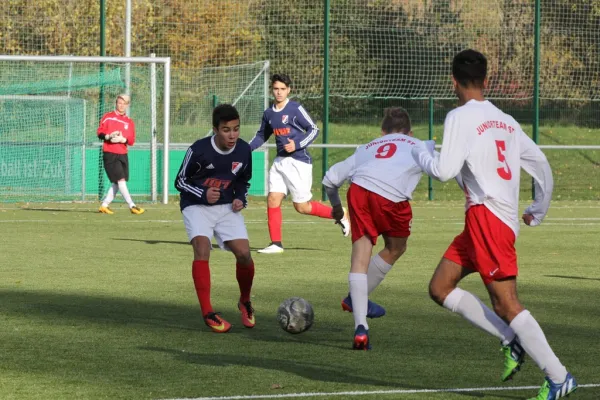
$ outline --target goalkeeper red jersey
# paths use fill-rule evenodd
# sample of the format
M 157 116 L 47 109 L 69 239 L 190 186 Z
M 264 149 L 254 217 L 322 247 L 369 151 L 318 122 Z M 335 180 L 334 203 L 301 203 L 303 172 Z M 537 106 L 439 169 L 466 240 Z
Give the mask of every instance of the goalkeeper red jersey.
M 103 151 L 105 152 L 119 154 L 127 154 L 128 150 L 126 146 L 130 146 L 134 145 L 136 136 L 135 131 L 135 126 L 133 120 L 126 115 L 121 115 L 115 110 L 104 115 L 101 120 L 97 131 L 97 135 L 102 135 L 100 134 L 108 135 L 116 131 L 120 131 L 123 137 L 127 138 L 127 144 L 121 143 L 112 143 L 108 141 L 104 141 L 103 146 Z

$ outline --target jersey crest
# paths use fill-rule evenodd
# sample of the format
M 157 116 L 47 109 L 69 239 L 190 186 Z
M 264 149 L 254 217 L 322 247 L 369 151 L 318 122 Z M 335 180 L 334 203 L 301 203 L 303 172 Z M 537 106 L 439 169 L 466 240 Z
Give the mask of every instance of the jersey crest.
M 287 124 L 289 120 L 289 115 L 282 115 L 282 122 L 283 124 Z
M 243 165 L 243 163 L 239 162 L 232 162 L 232 168 L 231 170 L 234 175 L 236 175 L 242 167 Z

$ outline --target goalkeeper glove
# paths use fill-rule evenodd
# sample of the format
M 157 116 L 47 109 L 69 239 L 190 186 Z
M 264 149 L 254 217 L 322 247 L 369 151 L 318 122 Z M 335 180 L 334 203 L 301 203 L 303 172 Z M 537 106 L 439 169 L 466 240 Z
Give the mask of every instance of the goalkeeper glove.
M 115 131 L 113 132 L 105 135 L 105 139 L 106 141 L 110 141 L 112 139 L 121 135 L 121 132 L 119 131 Z

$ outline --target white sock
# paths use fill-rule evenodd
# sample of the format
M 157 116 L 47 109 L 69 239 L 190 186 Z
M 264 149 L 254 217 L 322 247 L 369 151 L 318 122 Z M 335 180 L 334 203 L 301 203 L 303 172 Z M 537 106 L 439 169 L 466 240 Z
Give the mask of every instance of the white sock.
M 368 289 L 368 293 L 371 294 L 374 289 L 378 287 L 392 267 L 392 265 L 388 264 L 381 258 L 379 254 L 377 254 L 371 258 L 368 269 L 367 275 Z
M 348 277 L 349 283 L 350 295 L 352 299 L 352 309 L 355 322 L 355 330 L 359 325 L 363 325 L 367 330 L 368 328 L 366 318 L 368 307 L 368 295 L 367 274 L 359 273 L 349 273 Z
M 105 197 L 102 202 L 102 207 L 108 207 L 113 200 L 118 190 L 118 185 L 114 183 L 113 183 L 109 189 Z
M 118 187 L 123 197 L 128 204 L 130 208 L 135 206 L 134 202 L 132 200 L 127 187 L 126 181 L 122 180 L 121 179 L 118 183 Z
M 548 343 L 546 338 L 541 328 L 529 311 L 524 310 L 515 317 L 509 325 L 514 331 L 518 337 L 521 345 L 527 353 L 554 383 L 561 383 L 565 381 L 567 375 L 567 371 L 556 356 Z
M 515 337 L 515 333 L 511 327 L 507 324 L 494 312 L 488 307 L 477 297 L 471 293 L 456 287 L 445 299 L 443 306 L 451 311 L 459 314 L 474 325 L 501 340 L 502 344 L 506 345 L 512 341 Z

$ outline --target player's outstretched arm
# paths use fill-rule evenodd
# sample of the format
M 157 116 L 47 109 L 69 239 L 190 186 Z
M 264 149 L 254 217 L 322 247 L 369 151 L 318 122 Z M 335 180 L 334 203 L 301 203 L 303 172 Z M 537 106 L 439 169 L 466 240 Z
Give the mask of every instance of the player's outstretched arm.
M 307 147 L 318 137 L 319 129 L 303 106 L 300 105 L 298 108 L 298 114 L 296 120 L 299 126 L 306 132 L 306 136 L 301 138 L 295 139 L 295 150 L 303 149 Z
M 460 134 L 460 125 L 459 116 L 452 112 L 447 115 L 444 125 L 444 133 L 441 152 L 439 158 L 435 157 L 433 149 L 427 142 L 421 142 L 414 146 L 412 150 L 412 155 L 416 163 L 430 176 L 443 182 L 447 181 L 457 176 L 462 168 L 466 159 L 468 152 L 468 147 L 465 136 Z
M 524 219 L 528 226 L 536 226 L 541 223 L 548 211 L 550 205 L 554 183 L 551 168 L 546 157 L 539 147 L 521 130 L 518 130 L 521 152 L 520 156 L 521 166 L 534 179 L 535 197 L 534 201 L 524 212 Z M 525 217 L 528 215 L 532 217 Z
M 355 155 L 352 155 L 345 160 L 334 165 L 328 170 L 322 182 L 330 202 L 333 208 L 333 217 L 339 222 L 344 216 L 344 212 L 342 208 L 341 201 L 339 194 L 339 189 L 350 176 L 350 174 L 355 167 Z
M 193 195 L 200 199 L 201 204 L 209 204 L 207 197 L 207 188 L 205 187 L 198 186 L 192 181 L 191 177 L 195 175 L 200 171 L 202 163 L 201 162 L 201 157 L 194 153 L 194 152 L 191 146 L 187 151 L 175 180 L 175 186 L 178 191 L 182 193 L 188 193 Z
M 261 125 L 253 138 L 249 141 L 251 152 L 260 147 L 269 139 L 273 132 L 271 125 L 269 123 L 267 116 L 265 111 L 261 123 Z

